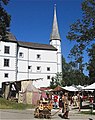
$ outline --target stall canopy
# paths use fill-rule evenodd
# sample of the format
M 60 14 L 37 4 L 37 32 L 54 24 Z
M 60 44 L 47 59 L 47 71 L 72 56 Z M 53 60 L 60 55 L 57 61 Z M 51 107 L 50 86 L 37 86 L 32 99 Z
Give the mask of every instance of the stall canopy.
M 82 91 L 85 87 L 81 85 L 77 85 L 76 88 L 80 91 Z
M 73 86 L 68 86 L 62 87 L 58 85 L 57 87 L 52 90 L 53 92 L 58 91 L 67 91 L 74 92 L 79 90 L 75 87 Z
M 78 89 L 76 87 L 72 86 L 66 86 L 61 88 L 65 89 L 63 90 L 74 92 L 78 91 Z
M 92 84 L 84 88 L 84 90 L 95 90 L 95 83 Z
M 58 85 L 57 87 L 56 87 L 52 90 L 50 90 L 54 92 L 63 90 L 63 87 L 62 87 Z
M 80 89 L 84 89 L 85 87 L 81 85 L 77 85 L 76 87 Z

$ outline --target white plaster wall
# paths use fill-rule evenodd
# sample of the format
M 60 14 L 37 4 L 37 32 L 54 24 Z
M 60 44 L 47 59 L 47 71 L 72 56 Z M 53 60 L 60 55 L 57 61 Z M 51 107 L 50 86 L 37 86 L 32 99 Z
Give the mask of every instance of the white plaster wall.
M 47 67 L 50 67 L 52 72 L 53 72 L 53 73 L 57 71 L 57 66 L 56 68 L 57 60 L 56 51 L 39 50 L 38 52 L 38 50 L 34 50 L 30 49 L 28 51 L 27 47 L 26 49 L 24 48 L 20 48 L 19 51 L 20 52 L 24 53 L 23 58 L 19 58 L 19 53 L 18 56 L 18 72 L 28 72 L 28 66 L 30 66 L 33 68 L 29 71 L 36 72 L 37 72 L 37 66 L 41 66 L 41 72 L 45 72 L 43 73 L 47 72 Z M 41 59 L 37 59 L 37 54 L 40 54 L 41 55 Z
M 56 62 L 57 61 L 56 52 L 58 51 L 45 50 L 39 50 L 33 49 L 29 49 L 29 60 L 32 61 L 41 61 L 52 62 Z M 37 59 L 37 54 L 40 54 L 41 55 L 41 59 L 39 59 L 41 60 Z
M 0 63 L 0 69 L 5 70 L 15 70 L 15 69 L 16 65 L 15 67 L 16 63 L 16 47 L 17 47 L 16 43 L 6 42 L 1 41 L 0 44 L 0 61 L 1 65 Z M 9 46 L 10 48 L 10 53 L 9 54 L 5 54 L 4 51 L 4 46 Z M 9 59 L 9 67 L 4 67 L 4 59 Z
M 61 48 L 61 44 L 60 40 L 53 40 L 49 43 L 52 45 L 56 48 L 57 48 L 57 72 L 62 72 L 62 61 Z
M 5 70 L 15 70 L 16 68 L 16 58 L 12 57 L 14 58 L 10 57 L 2 56 L 4 57 L 0 57 L 0 69 Z M 4 59 L 9 59 L 9 67 L 5 66 L 4 65 Z
M 28 79 L 28 48 L 20 47 L 19 46 L 18 55 L 18 61 L 17 65 L 18 67 L 17 80 L 21 80 Z M 23 53 L 23 57 L 20 57 L 19 54 L 20 52 Z
M 62 58 L 61 54 L 58 54 L 58 71 L 59 73 L 62 72 Z
M 49 43 L 52 45 L 56 48 L 57 48 L 57 52 L 61 52 L 61 44 L 60 40 L 53 40 Z
M 43 87 L 48 87 L 50 84 L 51 78 L 55 76 L 55 74 L 43 74 L 39 73 L 41 74 L 32 74 L 31 73 L 30 78 L 36 79 L 39 78 L 37 79 L 42 78 L 42 80 L 39 80 L 33 81 L 33 85 L 38 88 Z M 50 79 L 47 79 L 47 75 L 51 76 L 50 77 Z
M 18 60 L 18 72 L 28 72 L 28 61 L 20 60 Z
M 16 52 L 17 44 L 12 42 L 7 42 L 1 41 L 0 44 L 0 55 L 5 56 L 16 57 Z M 4 46 L 9 46 L 10 48 L 10 54 L 4 54 Z
M 2 82 L 11 81 L 15 81 L 15 71 L 6 71 L 8 70 L 4 71 L 6 70 L 2 71 L 0 69 L 0 89 L 2 85 Z M 8 78 L 4 78 L 4 74 L 6 73 L 10 74 L 8 76 Z
M 22 60 L 28 60 L 28 48 L 20 47 L 19 46 L 18 55 L 18 61 L 19 59 Z M 20 57 L 19 54 L 20 52 L 23 53 L 23 57 Z
M 43 82 L 42 80 L 38 82 L 34 82 L 36 83 L 34 84 L 36 87 L 47 86 L 45 87 L 49 86 L 50 82 L 50 80 L 47 80 L 47 76 L 49 75 L 52 79 L 52 75 L 53 77 L 57 72 L 57 51 L 43 50 L 28 49 L 26 48 L 19 48 L 19 52 L 20 52 L 24 53 L 24 57 L 23 58 L 19 58 L 19 53 L 18 56 L 18 72 L 17 79 L 19 80 L 30 79 L 34 79 L 43 78 Z M 39 66 L 41 67 L 41 71 L 37 71 L 37 67 Z M 41 57 L 41 59 L 37 59 L 37 55 L 38 53 Z M 50 71 L 47 71 L 47 67 L 50 67 Z M 28 69 L 28 66 L 31 66 L 31 69 Z
M 28 71 L 30 72 L 24 72 L 26 71 L 22 72 L 19 72 L 18 75 L 18 80 L 31 79 L 36 79 L 43 78 L 43 82 L 42 80 L 35 82 L 34 81 L 34 85 L 37 87 L 41 87 L 44 86 L 45 87 L 49 86 L 50 82 L 51 79 L 49 80 L 48 81 L 47 76 L 50 76 L 50 79 L 51 77 L 52 79 L 53 75 L 54 77 L 57 72 L 57 64 L 55 63 L 44 63 L 34 62 L 30 62 L 30 65 L 33 67 Z M 41 71 L 37 71 L 37 66 L 41 66 Z M 50 71 L 47 71 L 47 67 L 50 67 Z
M 2 83 L 3 82 L 8 81 L 12 81 L 16 79 L 16 49 L 17 51 L 16 47 L 17 49 L 17 44 L 12 42 L 8 42 L 0 41 L 0 88 Z M 5 54 L 4 51 L 4 46 L 9 46 L 10 48 L 10 53 L 9 54 Z M 9 67 L 4 67 L 4 59 L 9 59 Z M 4 75 L 6 73 L 8 73 L 8 78 L 5 78 Z
M 17 72 L 17 80 L 23 80 L 30 79 L 28 77 L 28 73 L 19 72 L 18 74 Z
M 1 62 L 0 67 L 0 78 L 1 82 L 13 80 L 16 80 L 16 68 L 18 69 L 17 72 L 17 80 L 32 79 L 34 79 L 43 78 L 43 82 L 42 80 L 37 82 L 35 82 L 35 86 L 38 87 L 45 86 L 49 86 L 50 82 L 50 79 L 47 79 L 47 76 L 50 76 L 52 79 L 52 75 L 53 77 L 57 72 L 57 51 L 45 50 L 40 50 L 30 49 L 22 47 L 19 47 L 18 52 L 18 58 L 16 58 L 16 55 L 17 47 L 16 43 L 4 42 L 0 42 L 0 64 Z M 10 46 L 10 54 L 4 54 L 4 45 L 9 46 Z M 4 67 L 4 58 L 10 59 L 9 66 L 10 67 Z M 4 78 L 4 73 L 8 73 L 9 75 L 9 77 L 8 78 Z M 37 66 L 40 66 L 41 67 L 41 71 L 39 73 L 37 70 Z M 41 59 L 37 59 L 37 54 L 40 54 L 41 55 Z M 21 52 L 23 53 L 23 57 L 19 57 L 19 53 Z M 50 71 L 47 71 L 47 67 L 50 67 Z M 28 66 L 31 66 L 31 69 L 28 69 Z M 17 64 L 16 63 L 16 59 L 18 59 Z
M 37 66 L 40 66 L 41 68 L 41 73 L 56 73 L 57 69 L 57 67 L 56 63 L 50 63 L 46 62 L 48 63 L 44 62 L 30 62 L 29 65 L 32 66 L 31 70 L 28 72 L 37 73 Z M 47 67 L 50 67 L 50 71 L 47 71 Z

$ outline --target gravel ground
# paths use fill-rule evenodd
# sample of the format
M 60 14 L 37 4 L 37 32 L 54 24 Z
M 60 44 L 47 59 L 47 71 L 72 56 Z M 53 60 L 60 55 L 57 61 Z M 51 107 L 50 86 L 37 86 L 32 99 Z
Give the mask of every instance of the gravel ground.
M 42 119 L 34 118 L 34 114 L 33 116 L 34 113 L 34 109 L 30 109 L 32 110 L 0 110 L 0 120 L 44 120 L 46 119 Z M 69 115 L 69 119 L 72 120 L 89 120 L 89 118 L 93 118 L 91 119 L 95 120 L 95 115 L 92 115 L 80 114 L 81 113 L 77 111 L 79 110 L 70 110 Z M 61 113 L 61 111 L 59 111 L 56 115 L 52 116 L 51 120 L 58 120 L 63 119 L 61 118 L 57 115 Z M 51 113 L 52 114 L 53 114 L 59 110 L 57 110 L 53 109 Z

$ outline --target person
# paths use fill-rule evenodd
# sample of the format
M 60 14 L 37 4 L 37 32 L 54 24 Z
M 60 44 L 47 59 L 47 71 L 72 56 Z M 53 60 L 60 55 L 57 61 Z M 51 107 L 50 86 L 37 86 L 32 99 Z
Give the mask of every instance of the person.
M 54 95 L 54 108 L 56 109 L 58 106 L 57 101 L 58 103 L 58 96 L 56 95 Z
M 62 96 L 59 96 L 59 108 L 62 108 Z
M 69 106 L 68 95 L 66 92 L 62 97 L 62 101 L 64 102 L 63 107 L 64 105 L 64 114 L 62 110 L 63 115 L 61 114 L 59 114 L 60 117 L 66 119 L 68 119 L 69 110 Z
M 73 97 L 71 96 L 69 96 L 69 101 L 70 111 L 72 109 L 73 105 Z
M 69 93 L 65 93 L 64 98 L 64 111 L 63 118 L 64 118 L 68 119 L 69 107 L 68 94 Z
M 64 93 L 62 96 L 62 113 L 64 113 Z
M 77 106 L 77 99 L 78 99 L 77 95 L 74 94 L 73 99 L 73 105 L 76 106 Z
M 95 110 L 95 89 L 93 92 L 94 100 L 93 98 L 94 105 L 93 103 L 94 106 L 93 107 Z
M 80 112 L 80 94 L 78 92 L 77 97 L 77 105 Z

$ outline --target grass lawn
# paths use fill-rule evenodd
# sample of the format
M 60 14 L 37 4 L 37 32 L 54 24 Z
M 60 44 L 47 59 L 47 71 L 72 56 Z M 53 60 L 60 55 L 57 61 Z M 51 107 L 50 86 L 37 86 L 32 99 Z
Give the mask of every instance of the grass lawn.
M 18 103 L 4 99 L 5 98 L 0 98 L 0 109 L 23 109 L 21 110 L 26 109 L 30 109 L 34 107 L 33 105 L 24 104 L 22 103 Z

